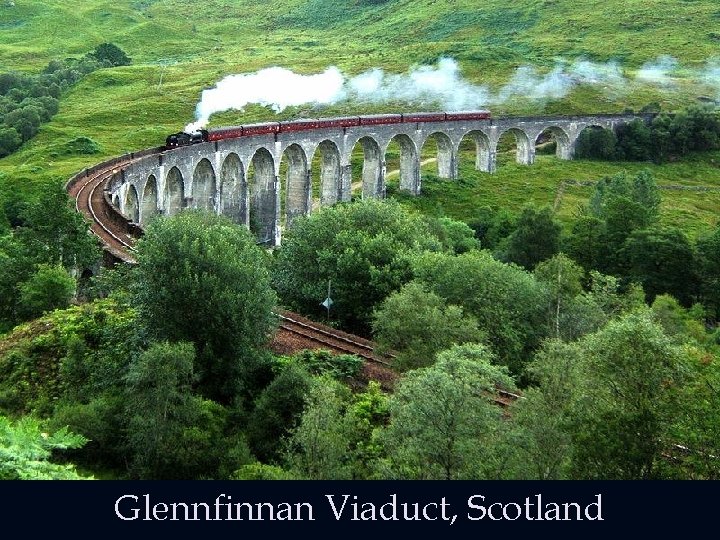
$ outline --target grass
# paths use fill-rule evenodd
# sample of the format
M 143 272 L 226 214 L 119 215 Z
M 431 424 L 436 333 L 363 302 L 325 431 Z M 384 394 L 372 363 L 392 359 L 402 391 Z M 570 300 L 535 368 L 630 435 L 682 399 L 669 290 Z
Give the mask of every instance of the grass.
M 161 143 L 169 132 L 177 131 L 193 118 L 200 92 L 226 75 L 278 65 L 306 73 L 316 73 L 334 64 L 350 75 L 378 66 L 393 73 L 449 55 L 459 60 L 464 77 L 495 89 L 506 83 L 518 65 L 530 64 L 548 73 L 560 58 L 571 61 L 581 56 L 599 62 L 619 60 L 627 76 L 661 54 L 674 55 L 685 70 L 670 88 L 632 83 L 614 94 L 595 86 L 578 86 L 562 100 L 533 101 L 517 98 L 492 108 L 495 115 L 617 112 L 655 101 L 670 109 L 683 106 L 712 90 L 696 83 L 688 70 L 703 70 L 707 60 L 718 54 L 718 33 L 712 31 L 720 21 L 720 8 L 714 0 L 681 1 L 673 0 L 537 0 L 523 3 L 495 0 L 391 0 L 381 5 L 363 5 L 360 0 L 330 2 L 294 0 L 206 0 L 201 6 L 181 0 L 139 0 L 122 2 L 103 0 L 24 0 L 11 3 L 0 0 L 0 71 L 11 69 L 39 72 L 51 59 L 81 55 L 106 40 L 120 45 L 133 59 L 133 66 L 102 70 L 91 74 L 63 97 L 59 114 L 17 153 L 0 161 L 0 179 L 37 183 L 58 181 L 105 158 Z M 546 165 L 543 158 L 537 166 L 526 169 L 508 165 L 489 180 L 463 167 L 463 181 L 487 190 L 483 197 L 453 202 L 442 196 L 430 204 L 424 196 L 413 205 L 440 206 L 459 215 L 470 215 L 473 203 L 487 201 L 518 206 L 522 197 L 552 202 L 558 182 L 565 178 L 597 177 L 618 167 L 584 163 Z M 362 105 L 342 103 L 328 108 L 306 106 L 289 109 L 277 116 L 267 108 L 250 106 L 242 113 L 233 111 L 213 117 L 212 126 L 281 118 L 401 111 L 418 108 L 407 104 Z M 695 193 L 673 193 L 669 218 L 694 230 L 712 221 L 713 206 Z M 701 182 L 715 170 L 707 163 L 690 162 L 658 170 L 658 177 L 674 181 L 675 174 Z M 86 155 L 63 151 L 81 136 L 97 142 L 98 154 Z M 579 188 L 568 188 L 559 213 L 564 216 L 570 207 Z M 425 179 L 426 197 L 432 193 L 434 180 Z M 496 181 L 497 194 L 488 193 Z
M 498 170 L 493 175 L 474 170 L 474 155 L 466 153 L 460 155 L 459 180 L 453 181 L 437 178 L 435 164 L 427 164 L 422 171 L 422 194 L 418 197 L 412 197 L 396 192 L 397 179 L 389 183 L 391 192 L 404 203 L 425 213 L 436 215 L 447 215 L 467 222 L 474 219 L 478 208 L 485 206 L 497 209 L 502 207 L 518 213 L 525 204 L 553 207 L 559 220 L 568 228 L 581 205 L 587 204 L 593 188 L 577 184 L 596 181 L 604 176 L 622 173 L 633 175 L 644 169 L 649 169 L 654 175 L 660 187 L 663 200 L 661 207 L 661 223 L 678 226 L 694 238 L 718 225 L 720 213 L 720 151 L 695 155 L 683 161 L 661 165 L 631 162 L 611 163 L 582 160 L 562 161 L 553 156 L 537 155 L 535 164 L 527 166 L 514 163 L 514 154 L 500 154 Z M 699 191 L 698 188 L 711 188 L 711 191 Z M 559 197 L 558 193 L 561 184 L 565 184 Z

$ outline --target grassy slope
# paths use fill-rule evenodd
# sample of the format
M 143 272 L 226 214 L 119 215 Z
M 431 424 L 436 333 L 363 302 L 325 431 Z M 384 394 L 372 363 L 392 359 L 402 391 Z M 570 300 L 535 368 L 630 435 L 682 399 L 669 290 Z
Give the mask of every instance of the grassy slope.
M 537 206 L 548 205 L 555 208 L 558 219 L 567 224 L 572 221 L 579 207 L 587 203 L 593 188 L 574 184 L 595 181 L 603 176 L 624 172 L 631 176 L 644 169 L 650 169 L 658 181 L 663 199 L 661 206 L 661 222 L 681 227 L 693 238 L 717 225 L 720 214 L 720 152 L 713 152 L 683 161 L 659 166 L 648 163 L 606 163 L 581 160 L 573 161 L 561 161 L 553 156 L 537 156 L 535 164 L 529 167 L 510 162 L 511 156 L 503 156 L 503 161 L 495 174 L 480 173 L 474 170 L 472 155 L 461 155 L 459 183 L 438 179 L 432 163 L 423 168 L 423 194 L 418 197 L 401 196 L 402 200 L 411 206 L 429 214 L 446 215 L 466 221 L 475 219 L 477 207 L 507 208 L 517 211 L 529 202 Z M 713 191 L 695 191 L 704 187 L 710 187 Z M 559 194 L 560 185 L 568 181 Z M 676 189 L 680 186 L 688 189 Z
M 210 86 L 224 75 L 278 65 L 313 73 L 335 64 L 348 73 L 358 73 L 376 65 L 399 73 L 412 65 L 450 55 L 458 59 L 465 75 L 475 82 L 501 86 L 517 66 L 528 63 L 549 71 L 559 57 L 571 60 L 581 56 L 597 61 L 619 59 L 628 74 L 663 53 L 678 57 L 683 67 L 700 69 L 720 51 L 720 36 L 713 30 L 720 21 L 720 8 L 714 0 L 679 1 L 673 0 L 537 0 L 520 3 L 503 0 L 391 0 L 384 5 L 363 7 L 355 0 L 206 1 L 201 4 L 177 0 L 108 1 L 104 0 L 17 0 L 13 8 L 0 0 L 0 69 L 39 70 L 52 58 L 83 54 L 103 40 L 118 43 L 135 60 L 133 66 L 100 71 L 88 77 L 63 99 L 60 113 L 21 152 L 0 161 L 0 173 L 19 181 L 60 179 L 107 156 L 158 144 L 167 132 L 178 129 L 191 119 L 202 87 Z M 561 102 L 531 103 L 518 99 L 493 110 L 496 114 L 517 113 L 617 111 L 656 100 L 674 108 L 709 90 L 680 77 L 672 91 L 633 84 L 623 95 L 609 96 L 596 88 L 580 87 Z M 560 179 L 597 176 L 614 167 L 561 164 L 522 169 L 507 167 L 489 181 L 465 167 L 463 177 L 480 185 L 517 185 L 518 195 L 506 199 L 512 206 L 554 191 Z M 696 209 L 701 207 L 700 222 L 711 222 L 719 204 L 706 205 L 708 195 L 682 194 L 676 222 L 691 225 Z M 65 156 L 59 150 L 65 142 L 83 134 L 99 141 L 103 152 L 95 156 Z M 250 109 L 242 118 L 230 113 L 217 118 L 214 124 L 269 117 L 266 109 Z M 716 167 L 703 165 L 701 183 L 720 183 Z M 353 112 L 358 109 L 344 104 L 322 114 Z M 505 200 L 499 190 L 486 195 L 491 205 Z M 284 117 L 316 113 L 310 108 L 286 111 Z M 450 211 L 449 195 L 437 194 L 438 203 Z M 466 206 L 476 202 L 474 196 L 459 194 Z M 671 165 L 664 174 L 674 183 L 675 170 Z M 521 182 L 533 176 L 528 193 Z M 382 106 L 363 110 L 390 110 L 397 107 Z M 692 164 L 681 175 L 695 175 Z M 536 179 L 547 172 L 544 182 Z M 578 190 L 569 189 L 566 198 Z M 563 201 L 561 213 L 569 206 Z

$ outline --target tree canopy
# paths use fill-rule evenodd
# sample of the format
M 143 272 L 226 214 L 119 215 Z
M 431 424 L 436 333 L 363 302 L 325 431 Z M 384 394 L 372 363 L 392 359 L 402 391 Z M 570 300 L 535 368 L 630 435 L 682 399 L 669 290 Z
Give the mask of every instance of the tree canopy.
M 426 249 L 441 250 L 442 244 L 429 230 L 427 222 L 419 216 L 404 209 L 398 202 L 390 201 L 365 200 L 356 203 L 335 205 L 294 221 L 285 238 L 275 261 L 273 282 L 283 303 L 291 308 L 311 315 L 322 316 L 323 310 L 321 304 L 327 296 L 328 282 L 331 282 L 332 317 L 340 321 L 346 328 L 368 332 L 373 308 L 388 295 L 411 279 L 410 257 Z
M 188 211 L 169 218 L 158 218 L 151 223 L 137 246 L 137 267 L 134 303 L 149 335 L 156 340 L 185 341 L 193 343 L 196 349 L 199 383 L 205 396 L 228 400 L 248 384 L 261 352 L 276 324 L 272 310 L 276 304 L 276 296 L 271 288 L 266 256 L 246 229 L 231 223 L 228 219 L 209 214 Z
M 417 479 L 498 478 L 500 471 L 490 443 L 502 429 L 501 410 L 491 401 L 497 385 L 510 389 L 515 386 L 506 371 L 492 364 L 492 354 L 485 346 L 475 344 L 454 347 L 440 354 L 436 363 L 432 366 L 411 371 L 404 378 L 389 401 L 390 423 L 383 436 L 389 459 L 387 472 L 392 478 Z

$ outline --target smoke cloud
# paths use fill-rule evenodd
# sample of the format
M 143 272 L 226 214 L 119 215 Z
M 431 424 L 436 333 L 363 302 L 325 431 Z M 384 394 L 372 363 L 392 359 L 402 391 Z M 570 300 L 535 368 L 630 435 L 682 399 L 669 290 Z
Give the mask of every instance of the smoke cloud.
M 670 56 L 664 55 L 659 57 L 655 61 L 645 63 L 637 73 L 636 78 L 640 81 L 646 82 L 662 86 L 669 86 L 673 84 L 670 74 L 674 72 L 678 66 L 678 61 Z
M 588 84 L 598 84 L 618 90 L 625 87 L 627 80 L 624 76 L 621 68 L 617 62 L 613 61 L 605 63 L 596 63 L 583 59 L 578 59 L 570 67 L 570 73 L 577 83 Z
M 252 73 L 231 75 L 220 80 L 214 88 L 204 90 L 196 109 L 197 121 L 187 126 L 185 131 L 193 131 L 206 125 L 212 114 L 231 109 L 242 110 L 247 104 L 254 103 L 270 106 L 275 112 L 279 112 L 290 106 L 296 106 L 308 103 L 331 104 L 343 99 L 345 78 L 336 67 L 330 67 L 320 74 L 310 75 L 301 75 L 280 67 L 271 67 Z
M 715 92 L 715 99 L 720 101 L 720 59 L 716 59 L 709 62 L 705 71 L 704 72 L 702 79 L 704 83 L 712 88 Z
M 388 74 L 376 68 L 347 80 L 348 98 L 361 102 L 377 103 L 395 101 L 422 104 L 441 104 L 445 110 L 459 110 L 483 107 L 490 101 L 488 89 L 484 86 L 475 85 L 462 78 L 457 62 L 452 59 L 444 58 L 439 60 L 437 67 L 423 66 L 412 70 L 405 74 Z
M 231 109 L 241 110 L 250 103 L 265 104 L 278 113 L 287 107 L 308 104 L 327 105 L 345 101 L 363 103 L 401 102 L 421 106 L 438 107 L 446 111 L 458 111 L 481 108 L 501 104 L 516 96 L 536 100 L 559 99 L 565 97 L 577 85 L 599 85 L 608 93 L 623 92 L 632 82 L 668 87 L 673 85 L 672 74 L 678 69 L 678 61 L 671 56 L 662 56 L 643 65 L 633 77 L 625 75 L 618 62 L 597 63 L 582 58 L 570 63 L 560 60 L 551 71 L 543 74 L 531 66 L 519 66 L 505 85 L 494 91 L 487 85 L 470 83 L 462 75 L 458 64 L 453 58 L 442 58 L 433 66 L 420 66 L 401 74 L 392 74 L 376 67 L 354 77 L 347 76 L 335 67 L 330 67 L 320 74 L 302 75 L 280 67 L 271 67 L 252 73 L 231 75 L 219 81 L 214 88 L 204 90 L 196 109 L 196 121 L 185 128 L 189 131 L 205 126 L 212 114 Z M 709 63 L 704 73 L 697 73 L 695 79 L 716 88 L 720 97 L 720 60 Z

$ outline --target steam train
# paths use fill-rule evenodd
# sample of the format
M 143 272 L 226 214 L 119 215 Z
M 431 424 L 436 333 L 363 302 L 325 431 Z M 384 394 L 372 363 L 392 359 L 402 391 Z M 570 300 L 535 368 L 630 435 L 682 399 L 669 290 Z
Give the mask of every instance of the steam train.
M 340 128 L 408 123 L 485 120 L 492 118 L 490 112 L 485 110 L 465 112 L 450 112 L 387 114 L 364 116 L 353 116 L 323 119 L 305 119 L 282 122 L 273 122 L 227 127 L 216 129 L 210 131 L 202 129 L 191 133 L 180 132 L 169 135 L 166 140 L 166 148 L 170 149 L 203 142 L 214 141 L 238 137 L 333 128 Z

